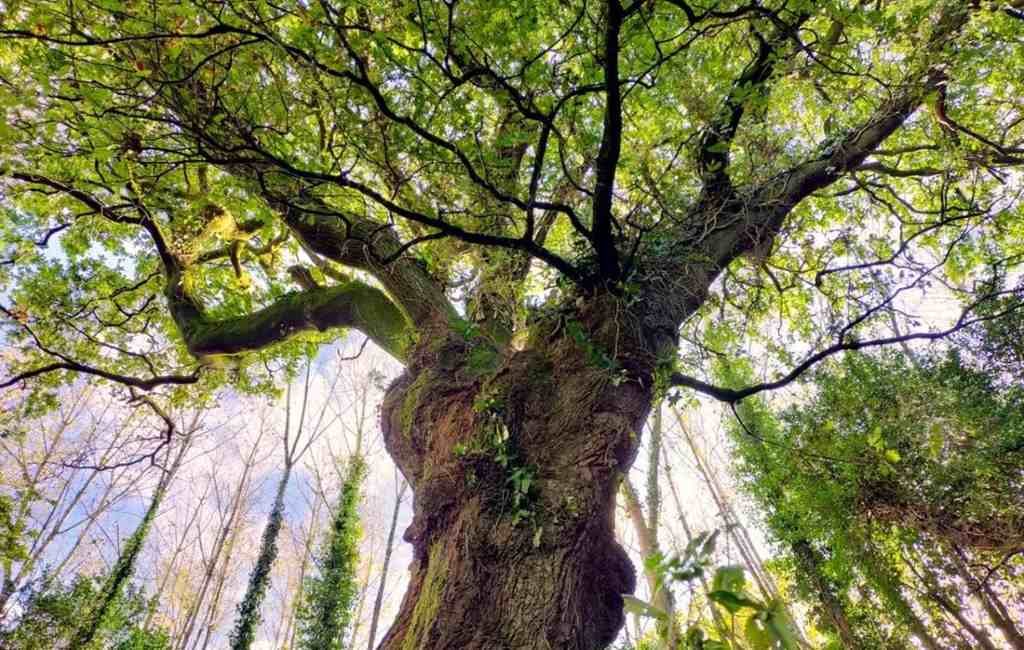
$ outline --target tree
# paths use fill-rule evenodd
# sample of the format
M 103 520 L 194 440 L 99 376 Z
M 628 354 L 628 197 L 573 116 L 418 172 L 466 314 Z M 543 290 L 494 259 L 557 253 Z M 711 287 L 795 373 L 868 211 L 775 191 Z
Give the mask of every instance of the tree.
M 133 408 L 122 409 L 111 393 L 79 386 L 66 388 L 58 393 L 61 403 L 55 412 L 33 414 L 31 399 L 13 399 L 6 417 L 12 424 L 13 434 L 0 443 L 0 466 L 8 473 L 2 486 L 14 496 L 13 528 L 23 530 L 24 553 L 3 563 L 3 587 L 0 591 L 0 611 L 7 612 L 7 607 L 18 590 L 36 578 L 45 564 L 48 579 L 65 580 L 64 570 L 70 562 L 88 553 L 88 543 L 84 543 L 118 505 L 131 495 L 139 481 L 146 477 L 164 449 L 174 443 L 173 428 L 152 409 L 157 404 L 144 396 L 128 396 Z M 78 532 L 77 540 L 66 546 L 61 542 L 70 531 Z M 192 421 L 185 435 L 193 433 L 197 421 Z M 154 450 L 153 439 L 161 441 Z M 154 415 L 154 421 L 150 422 L 146 415 Z
M 298 612 L 298 641 L 295 647 L 303 650 L 339 650 L 344 647 L 343 637 L 350 622 L 357 593 L 356 573 L 360 532 L 358 510 L 360 491 L 365 474 L 365 462 L 360 456 L 354 456 L 350 461 L 338 501 L 335 506 L 330 529 L 317 563 L 319 575 L 306 578 L 302 587 L 302 600 Z
M 396 491 L 386 543 L 380 578 L 371 616 L 367 645 L 368 650 L 373 650 L 387 585 L 388 572 L 394 547 L 396 530 L 399 516 L 407 483 L 398 477 L 396 471 Z
M 927 648 L 941 648 L 950 631 L 967 635 L 971 646 L 995 648 L 992 636 L 1002 635 L 1009 647 L 1024 648 L 1024 639 L 1002 601 L 1018 597 L 1024 587 L 1020 575 L 1021 529 L 1022 414 L 1020 385 L 1004 384 L 1002 360 L 987 353 L 998 346 L 993 342 L 973 348 L 971 365 L 955 351 L 943 355 L 865 355 L 846 358 L 819 371 L 811 397 L 782 411 L 777 419 L 764 409 L 745 404 L 734 430 L 745 487 L 763 505 L 772 535 L 789 547 L 789 561 L 801 582 L 819 602 L 819 610 L 846 647 L 903 647 L 911 633 Z
M 260 444 L 268 430 L 261 426 L 245 452 L 240 444 L 236 454 L 243 459 L 240 476 L 230 478 L 221 485 L 219 472 L 212 472 L 209 480 L 212 485 L 216 512 L 218 519 L 215 526 L 210 527 L 217 532 L 207 553 L 200 533 L 194 541 L 183 537 L 180 543 L 193 543 L 202 550 L 199 569 L 200 581 L 194 593 L 189 595 L 184 614 L 173 617 L 176 624 L 173 636 L 177 643 L 176 647 L 182 649 L 196 645 L 205 632 L 204 646 L 208 643 L 220 613 L 221 598 L 230 572 L 236 542 L 243 533 L 245 512 L 251 506 L 250 499 L 255 488 L 252 477 L 259 460 Z M 201 626 L 193 639 L 193 631 L 198 622 Z M 202 498 L 196 508 L 197 513 L 202 505 Z
M 55 583 L 49 590 L 40 590 L 37 582 L 23 598 L 24 610 L 16 626 L 8 630 L 0 630 L 0 640 L 9 650 L 48 650 L 58 648 L 83 648 L 76 639 L 92 619 L 97 600 L 102 596 L 103 580 L 79 575 L 71 584 Z M 141 623 L 150 604 L 140 591 L 129 583 L 126 589 L 110 603 L 102 624 L 94 633 L 97 640 L 102 639 L 103 646 L 115 650 L 168 650 L 170 646 L 166 630 L 146 630 Z
M 108 5 L 62 1 L 13 6 L 0 24 L 4 122 L 0 135 L 7 222 L 2 231 L 5 335 L 15 348 L 3 386 L 34 379 L 40 391 L 72 371 L 143 388 L 191 385 L 201 394 L 225 382 L 256 391 L 281 380 L 263 360 L 296 358 L 346 328 L 360 331 L 405 366 L 381 404 L 385 445 L 415 494 L 414 520 L 404 536 L 415 547 L 410 586 L 382 648 L 601 648 L 616 638 L 636 575 L 612 531 L 614 500 L 653 402 L 674 386 L 732 402 L 788 384 L 829 354 L 909 340 L 933 340 L 1001 312 L 975 312 L 1001 291 L 969 278 L 1011 272 L 1019 249 L 1019 175 L 1006 169 L 1022 162 L 1020 2 L 921 0 L 897 3 L 779 1 L 698 3 L 681 0 L 516 3 L 444 2 L 144 4 L 115 0 Z M 910 290 L 941 280 L 965 307 L 948 327 L 918 326 L 899 336 L 877 336 L 877 327 Z M 741 355 L 743 341 L 756 343 L 776 360 L 766 380 L 747 386 L 716 386 L 699 377 L 704 354 Z M 787 324 L 785 336 L 765 335 L 765 322 L 776 317 Z
M 168 447 L 165 462 L 169 461 L 158 480 L 150 501 L 139 524 L 125 542 L 92 607 L 90 614 L 82 624 L 72 643 L 75 647 L 88 648 L 96 641 L 98 632 L 103 628 L 133 577 L 135 567 L 155 518 L 174 478 L 186 456 L 191 442 L 190 436 L 195 430 L 196 419 L 192 421 L 192 430 L 186 433 L 177 450 Z M 175 423 L 161 407 L 151 400 L 144 398 L 149 406 L 163 419 L 166 426 L 165 437 L 170 444 L 177 432 Z
M 327 401 L 323 403 L 315 422 L 309 428 L 306 419 L 311 385 L 311 364 L 307 364 L 300 408 L 293 432 L 291 384 L 286 392 L 285 405 L 285 423 L 282 443 L 284 454 L 284 468 L 276 487 L 274 500 L 267 518 L 255 564 L 250 574 L 249 583 L 238 609 L 237 621 L 231 635 L 231 650 L 247 650 L 255 639 L 256 629 L 262 619 L 261 606 L 270 582 L 270 573 L 278 553 L 278 539 L 285 512 L 285 494 L 295 464 L 300 460 L 329 425 L 324 422 L 327 411 Z

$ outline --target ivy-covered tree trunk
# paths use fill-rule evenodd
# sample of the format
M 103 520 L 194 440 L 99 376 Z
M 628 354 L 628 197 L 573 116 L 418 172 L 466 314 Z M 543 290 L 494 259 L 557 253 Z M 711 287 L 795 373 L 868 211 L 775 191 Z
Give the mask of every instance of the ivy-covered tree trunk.
M 494 355 L 485 339 L 457 335 L 416 351 L 404 374 L 388 389 L 382 412 L 386 446 L 414 489 L 414 519 L 404 538 L 415 547 L 410 583 L 395 623 L 381 645 L 382 650 L 488 648 L 592 650 L 609 645 L 623 624 L 622 594 L 632 592 L 637 578 L 626 554 L 613 537 L 615 499 L 622 475 L 637 453 L 640 430 L 652 403 L 655 353 L 644 351 L 644 325 L 638 317 L 607 304 L 606 310 L 584 309 L 576 316 L 563 315 L 536 325 L 525 350 Z M 619 356 L 607 354 L 617 341 Z
M 286 463 L 285 470 L 277 486 L 274 501 L 263 532 L 256 562 L 251 572 L 247 589 L 242 601 L 238 607 L 238 617 L 230 638 L 230 647 L 234 650 L 245 650 L 250 647 L 255 639 L 256 630 L 261 620 L 260 609 L 269 584 L 270 572 L 278 551 L 278 537 L 282 525 L 285 505 L 285 494 L 292 468 L 291 463 Z
M 822 559 L 818 551 L 806 540 L 799 540 L 792 543 L 791 547 L 801 572 L 818 598 L 822 608 L 822 619 L 837 635 L 845 648 L 858 649 L 867 647 L 856 634 L 847 614 L 845 605 L 828 578 L 822 572 Z
M 139 524 L 126 541 L 110 573 L 104 583 L 95 607 L 79 629 L 72 644 L 73 648 L 90 648 L 96 643 L 103 628 L 122 595 L 126 586 L 133 576 L 136 562 L 142 550 L 154 519 L 166 495 L 174 476 L 180 468 L 190 444 L 186 440 L 177 452 L 171 465 L 162 475 L 158 481 L 150 502 Z
M 293 646 L 299 650 L 340 650 L 345 647 L 343 641 L 353 617 L 353 607 L 358 591 L 356 571 L 358 563 L 360 528 L 358 509 L 361 489 L 366 470 L 365 462 L 357 453 L 351 459 L 325 543 L 318 562 L 319 575 L 303 580 L 301 602 L 298 606 L 298 625 L 299 641 Z

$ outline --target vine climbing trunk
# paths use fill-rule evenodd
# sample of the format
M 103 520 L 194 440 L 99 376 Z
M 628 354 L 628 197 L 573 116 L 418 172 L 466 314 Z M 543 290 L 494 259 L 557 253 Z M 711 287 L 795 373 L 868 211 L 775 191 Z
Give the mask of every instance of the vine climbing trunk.
M 261 620 L 260 609 L 269 584 L 270 572 L 278 552 L 278 537 L 283 521 L 285 502 L 285 492 L 290 478 L 292 467 L 290 462 L 286 462 L 285 469 L 278 483 L 274 501 L 264 529 L 256 562 L 251 572 L 247 589 L 242 601 L 238 607 L 238 617 L 230 638 L 230 647 L 234 650 L 247 650 L 255 639 L 256 629 Z
M 97 642 L 103 628 L 106 624 L 134 573 L 135 564 L 141 552 L 154 519 L 165 497 L 174 477 L 181 465 L 189 446 L 187 439 L 178 450 L 170 467 L 163 473 L 158 481 L 149 504 L 139 524 L 125 543 L 120 554 L 103 586 L 94 609 L 77 633 L 71 647 L 78 648 L 90 648 Z
M 841 641 L 844 648 L 859 649 L 867 647 L 854 631 L 854 627 L 849 618 L 844 600 L 837 594 L 834 586 L 823 572 L 823 559 L 818 551 L 806 540 L 797 540 L 792 543 L 792 551 L 806 579 L 810 582 L 810 586 L 817 596 L 821 604 L 824 623 L 833 629 Z

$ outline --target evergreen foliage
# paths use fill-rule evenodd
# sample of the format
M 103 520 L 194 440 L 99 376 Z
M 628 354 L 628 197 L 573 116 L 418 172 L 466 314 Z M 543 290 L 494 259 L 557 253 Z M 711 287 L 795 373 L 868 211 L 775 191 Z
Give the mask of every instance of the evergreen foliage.
M 968 565 L 990 585 L 994 593 L 976 595 L 984 604 L 1005 595 L 1024 595 L 1024 565 L 1018 557 L 1024 546 L 1024 392 L 1018 382 L 1007 382 L 984 353 L 969 359 L 959 353 L 913 358 L 891 352 L 877 355 L 850 355 L 817 373 L 811 398 L 776 413 L 753 400 L 738 408 L 732 434 L 740 453 L 739 470 L 745 489 L 764 510 L 770 532 L 782 545 L 785 566 L 795 573 L 803 597 L 816 604 L 825 629 L 849 625 L 848 647 L 854 638 L 860 647 L 906 647 L 912 637 L 927 647 L 945 647 L 940 639 L 949 632 L 944 617 L 958 615 L 978 589 Z M 1000 347 L 988 337 L 989 349 Z
M 79 576 L 70 584 L 51 583 L 44 576 L 23 593 L 19 602 L 22 612 L 10 629 L 0 632 L 0 646 L 6 650 L 90 650 L 94 649 L 117 650 L 171 650 L 169 635 L 161 628 L 144 628 L 142 624 L 151 605 L 138 588 L 130 584 L 112 601 L 105 598 L 106 581 L 93 577 Z M 87 646 L 76 641 L 97 617 L 97 605 L 103 601 L 105 613 L 101 624 L 92 631 L 92 639 Z
M 271 568 L 277 556 L 278 548 L 278 537 L 283 520 L 284 502 L 284 491 L 287 483 L 282 479 L 261 539 L 260 551 L 255 565 L 251 571 L 247 588 L 242 601 L 238 606 L 236 622 L 230 637 L 230 646 L 232 650 L 247 650 L 254 642 L 257 629 L 262 619 L 261 608 L 269 584 Z
M 76 647 L 87 648 L 92 644 L 98 632 L 108 626 L 107 619 L 111 616 L 122 596 L 123 589 L 129 584 L 133 574 L 136 562 L 140 554 L 156 514 L 166 492 L 167 477 L 163 477 L 142 520 L 126 541 L 114 566 L 97 595 L 94 610 L 80 629 L 75 641 Z
M 305 578 L 302 590 L 303 599 L 298 612 L 299 636 L 296 650 L 341 650 L 344 646 L 344 635 L 351 621 L 352 612 L 358 589 L 356 572 L 358 567 L 358 546 L 361 533 L 358 512 L 361 486 L 366 474 L 366 465 L 362 458 L 356 456 L 351 460 L 325 543 L 317 563 L 319 575 Z

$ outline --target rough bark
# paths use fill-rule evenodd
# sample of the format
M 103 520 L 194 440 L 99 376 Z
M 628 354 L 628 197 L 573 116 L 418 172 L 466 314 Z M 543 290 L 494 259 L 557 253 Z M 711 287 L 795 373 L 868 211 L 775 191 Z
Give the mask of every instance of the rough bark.
M 415 494 L 413 522 L 404 537 L 415 548 L 410 583 L 395 624 L 382 642 L 382 650 L 424 648 L 535 648 L 596 649 L 611 643 L 624 621 L 621 594 L 633 592 L 636 577 L 626 554 L 613 537 L 614 503 L 620 480 L 637 452 L 640 431 L 651 405 L 654 367 L 660 342 L 674 343 L 674 333 L 687 302 L 661 303 L 651 316 L 626 312 L 611 296 L 591 300 L 577 313 L 534 325 L 535 336 L 524 350 L 501 353 L 478 341 L 448 335 L 416 351 L 405 373 L 389 388 L 382 411 L 385 442 Z M 513 477 L 518 474 L 532 477 L 527 493 L 517 495 Z M 488 357 L 494 368 L 479 367 Z M 606 352 L 618 349 L 614 362 Z M 653 327 L 670 318 L 666 328 Z

